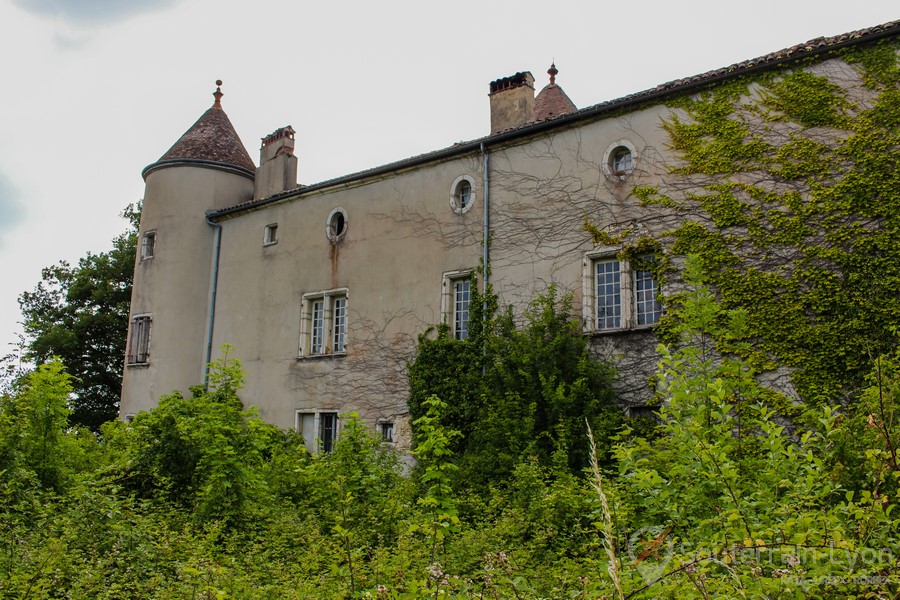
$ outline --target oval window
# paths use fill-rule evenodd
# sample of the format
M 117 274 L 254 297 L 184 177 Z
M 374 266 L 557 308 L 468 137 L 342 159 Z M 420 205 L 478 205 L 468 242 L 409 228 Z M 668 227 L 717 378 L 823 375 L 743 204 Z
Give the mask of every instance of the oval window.
M 464 210 L 468 207 L 471 202 L 472 196 L 472 190 L 471 185 L 467 180 L 463 180 L 458 185 L 456 194 L 457 206 Z
M 627 147 L 621 146 L 615 149 L 611 154 L 609 167 L 611 172 L 616 175 L 625 175 L 633 169 L 632 153 Z
M 348 221 L 346 213 L 342 208 L 338 207 L 331 211 L 326 222 L 326 234 L 329 240 L 336 242 L 340 241 L 346 233 L 348 225 Z
M 621 182 L 635 171 L 637 159 L 638 160 L 635 147 L 631 142 L 625 139 L 619 139 L 608 146 L 604 154 L 603 160 L 601 163 L 601 168 L 606 177 L 610 178 L 612 181 Z
M 472 178 L 468 176 L 460 176 L 455 179 L 450 190 L 450 204 L 453 211 L 460 214 L 467 212 L 472 206 L 475 200 L 474 187 L 474 182 Z

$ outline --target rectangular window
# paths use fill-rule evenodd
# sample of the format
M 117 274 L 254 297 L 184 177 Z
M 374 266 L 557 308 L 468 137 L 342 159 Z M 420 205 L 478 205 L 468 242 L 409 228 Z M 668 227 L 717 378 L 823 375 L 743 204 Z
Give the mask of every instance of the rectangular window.
M 265 227 L 264 234 L 264 245 L 271 245 L 277 243 L 277 234 L 278 224 L 270 224 Z
M 615 259 L 595 261 L 595 281 L 596 289 L 595 296 L 596 304 L 595 311 L 596 319 L 595 328 L 600 330 L 609 329 L 619 329 L 622 325 L 621 271 L 620 262 Z
M 320 413 L 319 418 L 319 448 L 324 452 L 329 453 L 333 451 L 337 433 L 338 416 L 337 413 Z
M 339 432 L 339 416 L 337 412 L 325 411 L 321 412 L 315 411 L 307 412 L 297 411 L 297 425 L 298 431 L 304 439 L 307 450 L 312 453 L 321 452 L 332 452 Z
M 310 354 L 323 354 L 323 348 L 324 309 L 324 300 L 312 301 L 311 331 L 310 342 Z
M 651 271 L 634 271 L 632 275 L 634 290 L 636 322 L 638 326 L 645 325 L 649 325 L 657 323 L 662 315 L 662 305 L 657 301 L 658 288 L 658 284 Z
M 156 232 L 155 231 L 148 231 L 142 236 L 140 257 L 142 261 L 153 258 L 155 252 L 156 238 Z
M 382 441 L 386 443 L 394 443 L 394 422 L 382 422 L 378 424 L 378 425 L 381 436 Z
M 458 340 L 463 340 L 467 338 L 471 297 L 471 279 L 462 279 L 454 281 L 454 300 L 453 323 L 454 338 Z
M 304 357 L 342 354 L 346 353 L 348 324 L 348 297 L 346 289 L 340 289 L 303 295 L 303 311 L 301 325 L 301 333 L 300 356 Z
M 151 318 L 149 315 L 142 315 L 133 317 L 127 355 L 127 364 L 147 364 L 149 361 L 149 346 L 150 340 Z
M 663 313 L 663 308 L 658 299 L 660 288 L 651 270 L 632 270 L 628 261 L 620 260 L 613 255 L 614 250 L 607 250 L 601 253 L 593 253 L 585 257 L 584 312 L 586 331 L 608 331 L 650 326 L 658 323 Z
M 346 332 L 346 315 L 347 301 L 346 297 L 335 297 L 333 303 L 333 316 L 332 320 L 333 342 L 333 351 L 337 353 L 341 353 L 345 351 Z
M 448 325 L 450 332 L 454 339 L 461 340 L 467 339 L 471 308 L 473 279 L 472 271 L 455 271 L 443 274 L 441 306 L 442 321 Z

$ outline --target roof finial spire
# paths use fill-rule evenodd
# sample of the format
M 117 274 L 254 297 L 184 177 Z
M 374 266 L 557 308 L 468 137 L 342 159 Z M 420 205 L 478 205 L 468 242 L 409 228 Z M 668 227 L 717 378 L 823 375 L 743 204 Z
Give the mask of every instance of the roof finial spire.
M 224 94 L 221 91 L 220 87 L 223 83 L 222 80 L 216 80 L 217 90 L 212 94 L 215 98 L 214 107 L 221 108 L 221 98 Z
M 555 78 L 558 73 L 558 70 L 555 65 L 555 59 L 554 59 L 549 70 L 547 72 L 550 76 L 550 84 L 553 85 L 555 84 Z

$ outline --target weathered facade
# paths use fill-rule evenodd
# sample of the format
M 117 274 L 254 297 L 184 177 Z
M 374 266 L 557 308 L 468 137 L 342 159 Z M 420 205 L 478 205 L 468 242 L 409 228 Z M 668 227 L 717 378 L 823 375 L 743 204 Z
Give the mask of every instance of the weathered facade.
M 654 326 L 663 311 L 658 299 L 670 293 L 649 272 L 630 267 L 622 246 L 648 239 L 664 243 L 666 233 L 687 216 L 663 205 L 645 206 L 635 198 L 634 188 L 664 188 L 679 159 L 671 150 L 663 123 L 679 111 L 669 101 L 692 96 L 747 74 L 784 69 L 850 69 L 835 52 L 896 37 L 900 26 L 894 23 L 835 38 L 821 39 L 751 61 L 579 110 L 556 83 L 556 65 L 549 70 L 550 83 L 535 96 L 532 73 L 521 73 L 490 83 L 491 134 L 481 139 L 318 184 L 298 185 L 293 129 L 285 127 L 264 138 L 257 169 L 221 108 L 219 89 L 213 106 L 160 160 L 144 169 L 146 183 L 121 410 L 123 417 L 153 406 L 161 394 L 202 383 L 207 362 L 218 357 L 222 344 L 230 344 L 248 372 L 244 400 L 259 407 L 262 418 L 285 428 L 299 427 L 307 439 L 333 440 L 340 415 L 354 410 L 401 445 L 407 440 L 405 362 L 414 352 L 416 336 L 431 325 L 447 321 L 455 335 L 464 336 L 470 298 L 469 275 L 486 262 L 499 300 L 520 310 L 552 283 L 572 295 L 596 353 L 614 360 L 619 369 L 618 394 L 625 408 L 640 406 L 649 394 L 646 382 L 654 369 Z M 584 227 L 586 220 L 604 233 L 599 239 Z

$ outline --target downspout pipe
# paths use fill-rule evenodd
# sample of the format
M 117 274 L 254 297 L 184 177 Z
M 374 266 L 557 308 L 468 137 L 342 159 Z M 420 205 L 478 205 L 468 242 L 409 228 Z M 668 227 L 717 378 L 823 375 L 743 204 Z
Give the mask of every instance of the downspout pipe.
M 219 267 L 222 232 L 222 225 L 212 221 L 207 213 L 206 220 L 207 224 L 211 226 L 215 229 L 215 241 L 211 290 L 208 324 L 208 332 L 204 366 L 204 389 L 208 388 L 214 328 Z
M 489 170 L 490 156 L 483 141 L 480 146 L 483 159 L 483 253 L 482 258 L 483 280 L 483 287 L 484 297 L 482 307 L 482 319 L 488 320 L 487 312 L 488 308 L 487 295 L 490 275 L 489 232 L 489 206 L 490 198 L 489 193 L 490 187 Z M 487 340 L 485 336 L 483 350 L 483 357 L 486 357 L 487 351 Z M 483 374 L 486 369 L 486 364 L 483 364 Z
M 480 146 L 483 159 L 483 240 L 483 254 L 482 258 L 484 285 L 484 290 L 486 293 L 489 280 L 490 269 L 489 266 L 489 205 L 490 201 L 489 192 L 490 187 L 489 172 L 489 168 L 490 156 L 483 141 Z M 483 309 L 487 310 L 487 303 L 485 299 Z

